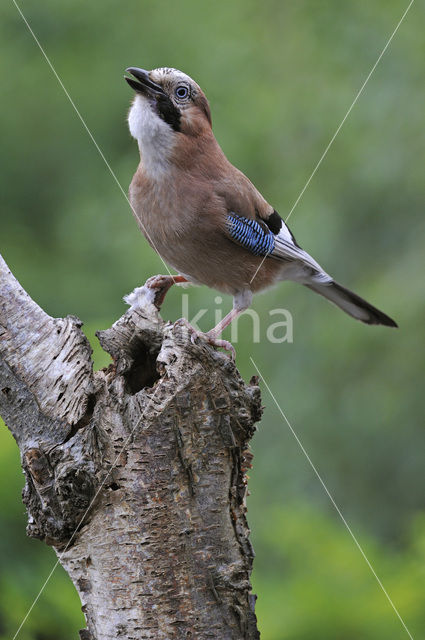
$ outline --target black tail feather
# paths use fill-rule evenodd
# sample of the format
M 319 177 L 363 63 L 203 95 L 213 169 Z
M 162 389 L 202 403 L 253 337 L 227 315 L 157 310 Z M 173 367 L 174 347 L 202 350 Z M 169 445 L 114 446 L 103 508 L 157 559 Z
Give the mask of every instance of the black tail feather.
M 392 327 L 398 327 L 395 321 L 362 298 L 353 292 L 334 281 L 324 284 L 308 284 L 307 287 L 326 298 L 351 316 L 367 324 L 382 325 Z

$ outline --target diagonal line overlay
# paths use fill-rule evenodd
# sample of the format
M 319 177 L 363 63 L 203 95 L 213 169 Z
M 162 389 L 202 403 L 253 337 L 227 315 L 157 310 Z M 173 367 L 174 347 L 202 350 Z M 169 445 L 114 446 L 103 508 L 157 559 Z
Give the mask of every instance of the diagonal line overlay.
M 251 362 L 261 377 L 269 393 L 297 442 L 326 493 L 368 566 L 411 640 L 413 638 L 397 609 L 376 573 L 362 548 L 305 449 L 280 406 L 252 357 L 250 357 Z M 82 124 L 118 187 L 135 215 L 136 215 L 127 195 L 113 170 L 67 90 L 42 46 L 16 1 L 12 1 L 53 73 Z M 365 80 L 344 117 L 331 139 L 286 218 L 286 222 L 293 212 L 320 166 L 338 134 L 359 98 L 411 7 L 415 0 L 411 0 L 393 32 Z M 45 581 L 24 618 L 13 638 L 15 640 L 30 614 L 43 592 L 59 563 L 62 556 L 68 549 L 77 532 L 112 471 L 116 465 L 120 456 L 130 441 L 135 431 L 140 424 L 145 414 L 142 415 L 137 422 L 108 471 L 81 520 Z M 170 276 L 172 275 L 167 265 L 155 247 L 145 228 L 141 224 L 145 234 L 158 254 Z M 157 392 L 161 385 L 159 384 L 151 399 L 150 405 L 146 407 L 145 411 L 150 407 Z M 254 275 L 251 281 L 255 278 L 265 259 L 265 257 Z
M 414 1 L 415 0 L 411 0 L 384 47 L 355 97 L 352 103 L 328 144 L 316 165 L 297 199 L 292 207 L 285 220 L 286 223 L 299 202 L 321 164 L 338 134 L 359 98 L 366 86 L 368 82 L 386 51 L 398 30 L 411 7 Z
M 287 222 L 301 199 L 332 145 L 348 117 L 358 100 L 379 63 L 389 46 L 411 7 L 414 1 L 415 0 L 410 0 L 409 4 L 400 19 L 381 52 L 354 99 L 352 103 L 321 156 L 299 195 L 288 214 L 285 220 Z M 250 285 L 252 283 L 269 254 L 267 254 L 260 263 L 250 281 Z
M 62 552 L 58 554 L 58 559 L 51 570 L 36 597 L 27 612 L 15 634 L 12 640 L 16 640 L 19 633 L 32 611 L 47 585 L 60 562 L 64 554 L 65 554 L 91 508 L 104 486 L 108 478 L 115 467 L 120 457 L 131 440 L 136 430 L 142 422 L 148 409 L 152 406 L 155 397 L 158 391 L 162 387 L 161 382 L 165 381 L 164 377 L 158 384 L 145 409 L 128 436 L 107 472 L 95 494 Z
M 171 271 L 159 252 L 142 222 L 139 219 L 126 193 L 109 163 L 80 112 L 75 104 L 48 56 L 16 1 L 12 1 L 28 29 L 41 52 L 47 63 L 62 89 L 71 105 L 98 152 L 109 171 L 113 179 L 126 200 L 137 220 L 142 228 L 145 235 L 160 258 L 169 275 L 172 277 Z
M 260 370 L 251 355 L 250 359 L 258 374 L 261 378 L 266 388 L 277 408 L 290 430 L 300 448 L 307 459 L 311 467 L 323 488 L 346 528 L 369 568 L 398 618 L 405 630 L 411 640 L 414 640 L 410 632 L 400 614 L 378 576 L 353 532 L 318 471 L 282 409 Z

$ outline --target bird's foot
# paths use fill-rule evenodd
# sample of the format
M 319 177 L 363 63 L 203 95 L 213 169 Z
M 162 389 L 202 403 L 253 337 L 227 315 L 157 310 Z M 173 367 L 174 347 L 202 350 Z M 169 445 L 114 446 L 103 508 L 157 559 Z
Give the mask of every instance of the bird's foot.
M 220 339 L 216 336 L 210 332 L 206 333 L 200 331 L 194 328 L 185 318 L 181 318 L 173 324 L 184 327 L 189 333 L 192 344 L 195 344 L 196 340 L 200 339 L 214 347 L 218 348 L 222 348 L 230 352 L 230 358 L 234 361 L 236 357 L 236 353 L 234 348 L 232 344 L 226 340 Z
M 146 281 L 144 286 L 148 289 L 154 291 L 153 303 L 159 311 L 165 299 L 166 294 L 173 284 L 187 283 L 187 279 L 180 275 L 170 276 L 172 275 L 157 275 L 151 277 Z
M 178 275 L 173 276 L 169 275 L 156 275 L 148 279 L 143 286 L 135 288 L 132 292 L 124 297 L 125 302 L 132 307 L 145 307 L 147 303 L 155 306 L 157 310 L 160 310 L 164 300 L 165 296 L 169 289 L 174 284 L 185 284 L 189 282 L 184 276 Z
M 222 348 L 230 353 L 230 357 L 234 362 L 236 358 L 236 352 L 233 346 L 229 341 L 219 338 L 210 332 L 206 333 L 208 334 L 203 334 L 208 343 L 209 344 L 218 348 Z
M 168 291 L 174 283 L 171 276 L 163 275 L 155 275 L 150 278 L 146 281 L 144 286 L 148 289 L 153 290 L 153 303 L 159 311 L 164 301 L 165 296 Z

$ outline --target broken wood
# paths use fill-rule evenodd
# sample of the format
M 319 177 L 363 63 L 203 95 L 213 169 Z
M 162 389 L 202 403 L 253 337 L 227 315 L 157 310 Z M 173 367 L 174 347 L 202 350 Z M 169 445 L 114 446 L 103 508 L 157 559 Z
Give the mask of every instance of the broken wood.
M 26 482 L 22 495 L 28 511 L 27 534 L 52 545 L 78 591 L 88 627 L 79 633 L 85 640 L 140 639 L 252 640 L 259 638 L 250 583 L 253 555 L 246 516 L 247 471 L 252 457 L 248 445 L 261 414 L 260 392 L 255 379 L 248 385 L 244 383 L 231 359 L 199 340 L 193 345 L 183 325 L 164 323 L 151 301 L 130 309 L 109 329 L 97 333 L 102 347 L 113 357 L 109 368 L 93 372 L 91 350 L 77 317 L 51 318 L 27 295 L 0 256 L 0 412 L 19 445 Z

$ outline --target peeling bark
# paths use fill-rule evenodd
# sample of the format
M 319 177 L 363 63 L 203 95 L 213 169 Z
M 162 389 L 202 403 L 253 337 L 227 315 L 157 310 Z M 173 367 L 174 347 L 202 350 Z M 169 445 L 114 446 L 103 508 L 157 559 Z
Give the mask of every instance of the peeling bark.
M 114 362 L 106 369 L 93 373 L 90 348 L 77 318 L 52 319 L 24 292 L 0 257 L 0 412 L 19 445 L 26 482 L 22 495 L 28 511 L 27 533 L 52 545 L 79 593 L 88 628 L 79 633 L 86 640 L 135 639 L 252 640 L 259 638 L 250 583 L 253 555 L 246 518 L 246 473 L 252 458 L 248 445 L 261 414 L 260 393 L 255 379 L 247 386 L 228 357 L 200 341 L 193 345 L 182 326 L 164 323 L 151 303 L 129 310 L 110 329 L 97 333 L 103 349 L 111 355 Z

